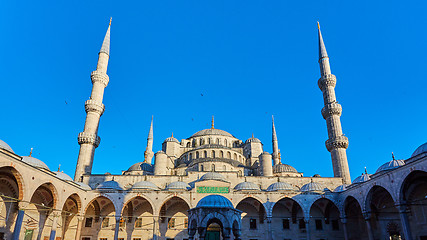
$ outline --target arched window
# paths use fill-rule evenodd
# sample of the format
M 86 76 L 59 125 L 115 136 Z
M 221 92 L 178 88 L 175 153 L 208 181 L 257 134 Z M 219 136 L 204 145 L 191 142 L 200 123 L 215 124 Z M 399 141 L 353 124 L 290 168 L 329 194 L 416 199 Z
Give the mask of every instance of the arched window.
M 211 138 L 208 138 L 208 144 L 211 144 Z
M 215 158 L 215 151 L 212 150 L 212 156 L 210 157 Z
M 226 171 L 226 165 L 223 165 L 223 171 Z
M 241 159 L 242 161 L 240 154 L 239 156 L 239 160 L 241 163 Z
M 187 145 L 188 149 L 190 146 L 190 142 L 188 142 Z
M 237 155 L 238 154 L 234 153 L 234 158 L 232 159 L 237 160 Z
M 204 158 L 207 158 L 207 151 L 204 151 Z
M 200 165 L 200 171 L 204 171 L 204 166 L 202 165 Z
M 224 145 L 227 146 L 227 139 L 224 140 Z
M 231 159 L 231 153 L 229 152 L 227 152 L 227 158 L 230 159 Z
M 196 159 L 200 158 L 199 157 L 199 152 L 196 152 Z
M 218 139 L 220 138 L 216 139 L 216 143 L 219 144 L 220 144 L 220 139 Z
M 200 139 L 200 146 L 203 145 L 203 139 Z
M 189 156 L 189 160 L 192 160 L 192 153 L 190 153 Z
M 215 171 L 215 166 L 216 165 L 212 164 L 211 169 L 213 171 Z
M 222 151 L 220 151 L 220 158 L 224 158 L 224 152 Z
M 196 147 L 196 140 L 194 139 L 193 138 L 192 147 Z

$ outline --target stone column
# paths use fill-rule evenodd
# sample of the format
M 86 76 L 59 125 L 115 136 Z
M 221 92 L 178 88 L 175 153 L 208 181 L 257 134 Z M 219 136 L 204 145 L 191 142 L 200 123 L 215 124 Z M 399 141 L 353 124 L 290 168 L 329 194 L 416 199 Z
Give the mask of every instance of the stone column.
M 272 236 L 272 226 L 271 228 L 272 217 L 270 216 L 271 217 L 267 217 L 268 230 L 267 237 L 268 240 L 272 240 L 273 239 Z
M 80 216 L 77 217 L 78 224 L 77 222 L 77 227 L 76 231 L 75 240 L 80 240 L 82 227 L 82 223 L 84 219 L 84 217 Z
M 49 240 L 55 240 L 57 226 L 58 214 L 56 213 L 52 213 L 52 218 L 53 216 L 52 222 L 53 220 L 52 224 Z
M 308 218 L 306 218 L 304 219 L 306 228 L 307 240 L 308 240 L 312 239 L 310 237 L 310 224 L 309 226 L 310 219 Z
M 344 238 L 345 240 L 349 240 L 348 236 L 347 223 L 347 219 L 345 218 L 341 218 L 342 226 L 343 226 Z
M 230 240 L 231 238 L 231 229 L 229 228 L 223 228 L 223 239 L 226 240 Z
M 368 233 L 368 239 L 370 240 L 374 240 L 373 230 L 372 229 L 370 221 L 371 217 L 371 214 L 369 213 L 364 213 L 364 216 L 365 220 Z
M 199 239 L 203 240 L 205 238 L 206 232 L 206 228 L 202 227 L 199 227 L 198 230 L 199 235 Z
M 19 240 L 20 233 L 21 231 L 22 224 L 25 212 L 25 209 L 27 205 L 28 204 L 21 202 L 18 203 L 18 208 L 19 208 L 15 225 L 14 230 L 12 237 L 12 240 Z
M 407 240 L 411 240 L 413 239 L 407 214 L 408 210 L 408 206 L 405 204 L 401 204 L 400 206 L 399 213 L 401 221 L 401 223 L 403 231 L 404 239 Z
M 159 225 L 159 218 L 153 217 L 153 240 L 157 240 L 158 239 Z
M 120 221 L 121 217 L 120 216 L 116 216 L 115 218 L 116 222 L 115 225 L 114 240 L 118 240 L 118 237 L 120 225 Z

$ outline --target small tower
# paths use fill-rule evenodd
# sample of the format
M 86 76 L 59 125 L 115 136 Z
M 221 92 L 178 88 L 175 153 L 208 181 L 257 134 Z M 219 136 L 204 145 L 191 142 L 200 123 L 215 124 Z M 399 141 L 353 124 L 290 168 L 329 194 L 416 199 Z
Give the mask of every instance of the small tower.
M 272 161 L 272 155 L 266 152 L 264 152 L 259 155 L 260 166 L 259 167 L 259 174 L 262 176 L 273 176 Z
M 74 180 L 77 181 L 82 181 L 82 176 L 86 174 L 91 174 L 95 150 L 100 144 L 100 138 L 97 134 L 98 132 L 99 122 L 105 108 L 102 102 L 105 88 L 108 84 L 109 78 L 107 74 L 107 70 L 109 58 L 110 42 L 110 36 L 111 18 L 98 58 L 97 69 L 91 73 L 91 79 L 93 86 L 90 99 L 85 102 L 85 110 L 87 114 L 84 129 L 84 131 L 78 134 L 78 142 L 80 145 L 80 149 L 75 173 Z
M 153 159 L 154 154 L 152 150 L 153 144 L 153 116 L 152 116 L 150 128 L 147 140 L 147 144 L 146 149 L 144 153 L 144 162 L 147 163 L 151 163 L 152 157 Z
M 342 107 L 336 100 L 335 91 L 334 89 L 336 85 L 336 77 L 331 73 L 329 60 L 320 29 L 320 26 L 318 22 L 319 53 L 319 62 L 321 74 L 321 77 L 318 81 L 318 85 L 323 94 L 324 102 L 324 107 L 321 112 L 324 119 L 326 120 L 329 139 L 325 142 L 327 150 L 331 153 L 331 155 L 333 166 L 334 176 L 343 178 L 343 182 L 350 185 L 351 181 L 346 152 L 349 143 L 347 137 L 343 135 L 340 119 L 342 111 Z
M 273 152 L 272 156 L 274 164 L 275 165 L 281 164 L 280 163 L 280 151 L 278 147 L 278 141 L 277 137 L 276 132 L 274 121 L 274 116 L 272 116 L 272 140 Z

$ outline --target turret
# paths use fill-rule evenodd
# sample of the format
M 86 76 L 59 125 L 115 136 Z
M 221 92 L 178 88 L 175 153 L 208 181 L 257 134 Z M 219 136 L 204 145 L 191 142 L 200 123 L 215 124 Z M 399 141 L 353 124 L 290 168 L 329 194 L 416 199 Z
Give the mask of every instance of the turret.
M 259 159 L 260 158 L 258 158 L 261 153 L 263 153 L 263 146 L 261 142 L 257 137 L 256 139 L 252 133 L 252 137 L 246 140 L 244 146 L 244 153 L 245 157 L 247 160 L 246 164 L 249 166 L 254 166 Z
M 326 148 L 331 154 L 332 162 L 333 164 L 334 176 L 343 178 L 343 182 L 350 185 L 351 181 L 346 152 L 349 143 L 347 137 L 343 135 L 340 118 L 342 111 L 341 105 L 337 102 L 335 94 L 336 78 L 331 72 L 329 60 L 320 29 L 320 25 L 318 23 L 319 53 L 319 61 L 321 77 L 318 81 L 318 85 L 323 94 L 324 102 L 324 107 L 321 112 L 324 119 L 326 120 L 329 138 L 326 142 Z
M 86 174 L 91 174 L 95 150 L 100 144 L 100 138 L 97 134 L 98 132 L 99 122 L 105 108 L 103 102 L 104 88 L 108 85 L 109 79 L 107 74 L 107 70 L 109 58 L 110 44 L 110 35 L 111 19 L 101 48 L 99 53 L 97 66 L 96 70 L 91 73 L 91 80 L 93 85 L 90 99 L 85 102 L 85 109 L 87 114 L 84 129 L 84 131 L 78 134 L 78 142 L 80 145 L 80 149 L 75 173 L 74 180 L 82 182 L 82 176 Z
M 151 163 L 152 159 L 152 158 L 154 155 L 153 150 L 152 152 L 153 142 L 153 116 L 152 116 L 150 128 L 149 133 L 147 139 L 147 144 L 146 149 L 144 153 L 144 162 L 147 163 Z
M 260 166 L 259 167 L 260 171 L 260 175 L 265 176 L 273 176 L 272 159 L 272 155 L 267 152 L 263 152 L 263 153 L 259 155 Z
M 273 153 L 272 158 L 273 156 L 274 165 L 276 165 L 280 164 L 280 157 L 281 159 L 280 151 L 278 147 L 278 141 L 277 137 L 276 132 L 274 121 L 274 116 L 272 116 L 272 139 Z
M 167 164 L 168 166 L 168 156 L 162 151 L 160 151 L 155 154 L 154 176 L 155 175 L 167 175 L 168 171 Z

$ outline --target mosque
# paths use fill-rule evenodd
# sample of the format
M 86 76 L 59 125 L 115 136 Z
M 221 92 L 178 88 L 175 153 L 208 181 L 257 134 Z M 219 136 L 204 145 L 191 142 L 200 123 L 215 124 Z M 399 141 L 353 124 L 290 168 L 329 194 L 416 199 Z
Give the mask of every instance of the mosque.
M 320 75 L 318 85 L 323 94 L 324 107 L 321 113 L 326 122 L 329 138 L 325 141 L 326 148 L 331 154 L 334 177 L 306 176 L 293 167 L 281 161 L 279 146 L 273 118 L 272 125 L 272 153 L 265 149 L 261 141 L 253 136 L 244 141 L 225 131 L 215 128 L 213 118 L 211 127 L 197 132 L 185 139 L 179 140 L 173 136 L 164 140 L 161 151 L 153 153 L 153 126 L 151 122 L 143 162 L 135 163 L 119 175 L 91 173 L 96 148 L 100 145 L 100 138 L 97 133 L 100 119 L 104 111 L 103 98 L 105 87 L 110 83 L 107 73 L 110 45 L 110 23 L 100 51 L 96 70 L 90 74 L 93 86 L 90 98 L 85 102 L 86 118 L 83 132 L 78 134 L 80 149 L 74 179 L 60 171 L 53 171 L 42 161 L 31 156 L 18 156 L 6 142 L 0 140 L 0 239 L 27 240 L 145 240 L 149 239 L 164 240 L 200 240 L 239 239 L 248 240 L 322 240 L 390 239 L 427 240 L 427 142 L 417 148 L 408 159 L 393 159 L 382 164 L 374 174 L 365 173 L 351 181 L 346 153 L 349 141 L 342 131 L 340 119 L 342 108 L 335 95 L 336 77 L 331 73 L 329 59 L 319 26 L 318 33 Z

